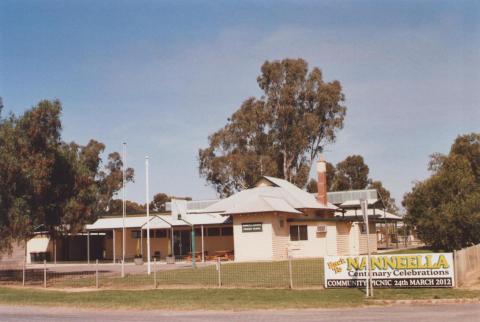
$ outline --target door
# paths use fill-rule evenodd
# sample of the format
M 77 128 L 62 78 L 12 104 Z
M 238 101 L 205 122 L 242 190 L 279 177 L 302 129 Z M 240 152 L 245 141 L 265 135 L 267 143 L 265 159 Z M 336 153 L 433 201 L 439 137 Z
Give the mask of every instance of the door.
M 175 257 L 181 257 L 186 256 L 191 249 L 191 232 L 188 230 L 180 230 L 178 231 L 174 231 L 173 235 L 174 237 L 174 253 Z

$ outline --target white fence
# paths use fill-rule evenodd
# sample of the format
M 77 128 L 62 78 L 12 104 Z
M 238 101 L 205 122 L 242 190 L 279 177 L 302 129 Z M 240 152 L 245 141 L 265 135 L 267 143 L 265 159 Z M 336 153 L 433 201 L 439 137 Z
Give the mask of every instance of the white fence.
M 468 282 L 474 277 L 476 273 L 480 273 L 480 244 L 465 248 L 458 251 L 454 251 L 455 272 L 456 284 L 458 286 L 464 285 Z

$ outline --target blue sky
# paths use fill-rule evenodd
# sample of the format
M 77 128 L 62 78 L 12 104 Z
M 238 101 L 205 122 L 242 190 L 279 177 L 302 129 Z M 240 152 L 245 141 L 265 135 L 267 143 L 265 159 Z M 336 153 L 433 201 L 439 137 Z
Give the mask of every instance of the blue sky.
M 320 66 L 326 80 L 339 80 L 343 85 L 348 109 L 344 129 L 339 133 L 337 142 L 327 147 L 326 159 L 336 164 L 350 154 L 362 154 L 370 168 L 370 177 L 383 181 L 399 203 L 414 181 L 427 177 L 428 156 L 434 152 L 447 152 L 456 135 L 480 130 L 480 4 L 476 1 L 248 1 L 235 4 L 228 1 L 180 1 L 171 3 L 155 1 L 3 1 L 0 5 L 0 92 L 7 110 L 19 114 L 42 99 L 59 98 L 63 104 L 63 138 L 85 144 L 92 137 L 107 145 L 107 152 L 120 151 L 122 141 L 128 142 L 128 164 L 136 169 L 136 182 L 127 187 L 128 199 L 144 202 L 144 155 L 150 155 L 151 183 L 150 191 L 212 199 L 216 194 L 198 174 L 197 151 L 207 145 L 207 136 L 219 129 L 247 97 L 261 95 L 255 80 L 264 60 L 303 57 L 312 66 Z

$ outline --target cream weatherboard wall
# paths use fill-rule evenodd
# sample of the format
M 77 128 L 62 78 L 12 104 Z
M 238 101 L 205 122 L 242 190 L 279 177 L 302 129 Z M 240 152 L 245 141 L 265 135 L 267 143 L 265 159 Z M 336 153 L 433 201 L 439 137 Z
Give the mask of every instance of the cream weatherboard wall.
M 377 251 L 377 240 L 376 236 L 375 225 L 374 223 L 370 223 L 369 226 L 369 232 L 370 232 L 369 236 L 369 240 L 370 252 L 372 252 L 373 253 Z M 367 242 L 367 234 L 365 233 L 360 233 L 359 244 L 360 254 L 366 254 L 368 253 Z M 357 225 L 358 227 L 361 225 Z
M 350 222 L 338 222 L 337 225 L 337 255 L 342 256 L 346 255 L 350 255 L 350 248 L 351 240 L 350 242 L 351 237 L 352 223 Z
M 291 223 L 291 225 L 307 225 L 307 240 L 291 241 L 289 243 L 289 249 L 290 255 L 294 258 L 302 258 L 323 257 L 327 255 L 336 255 L 336 222 L 315 222 L 311 222 L 295 223 Z M 317 233 L 317 226 L 322 225 L 326 226 L 326 232 Z
M 273 230 L 272 228 L 273 214 L 246 214 L 244 215 L 233 215 L 234 244 L 235 256 L 235 261 L 274 260 L 273 251 Z M 242 232 L 242 225 L 246 223 L 262 223 L 262 231 L 258 232 Z
M 288 252 L 290 236 L 289 235 L 289 226 L 287 222 L 287 217 L 284 215 L 279 215 L 272 218 L 272 240 L 273 254 L 273 258 L 277 260 L 284 259 L 288 259 Z

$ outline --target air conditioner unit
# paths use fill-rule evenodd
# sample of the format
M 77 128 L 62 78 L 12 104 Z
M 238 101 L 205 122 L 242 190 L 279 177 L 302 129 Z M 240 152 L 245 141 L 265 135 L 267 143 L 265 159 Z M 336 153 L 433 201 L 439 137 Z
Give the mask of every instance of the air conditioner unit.
M 317 227 L 317 233 L 326 233 L 327 231 L 327 226 L 325 225 L 320 225 L 318 226 Z

